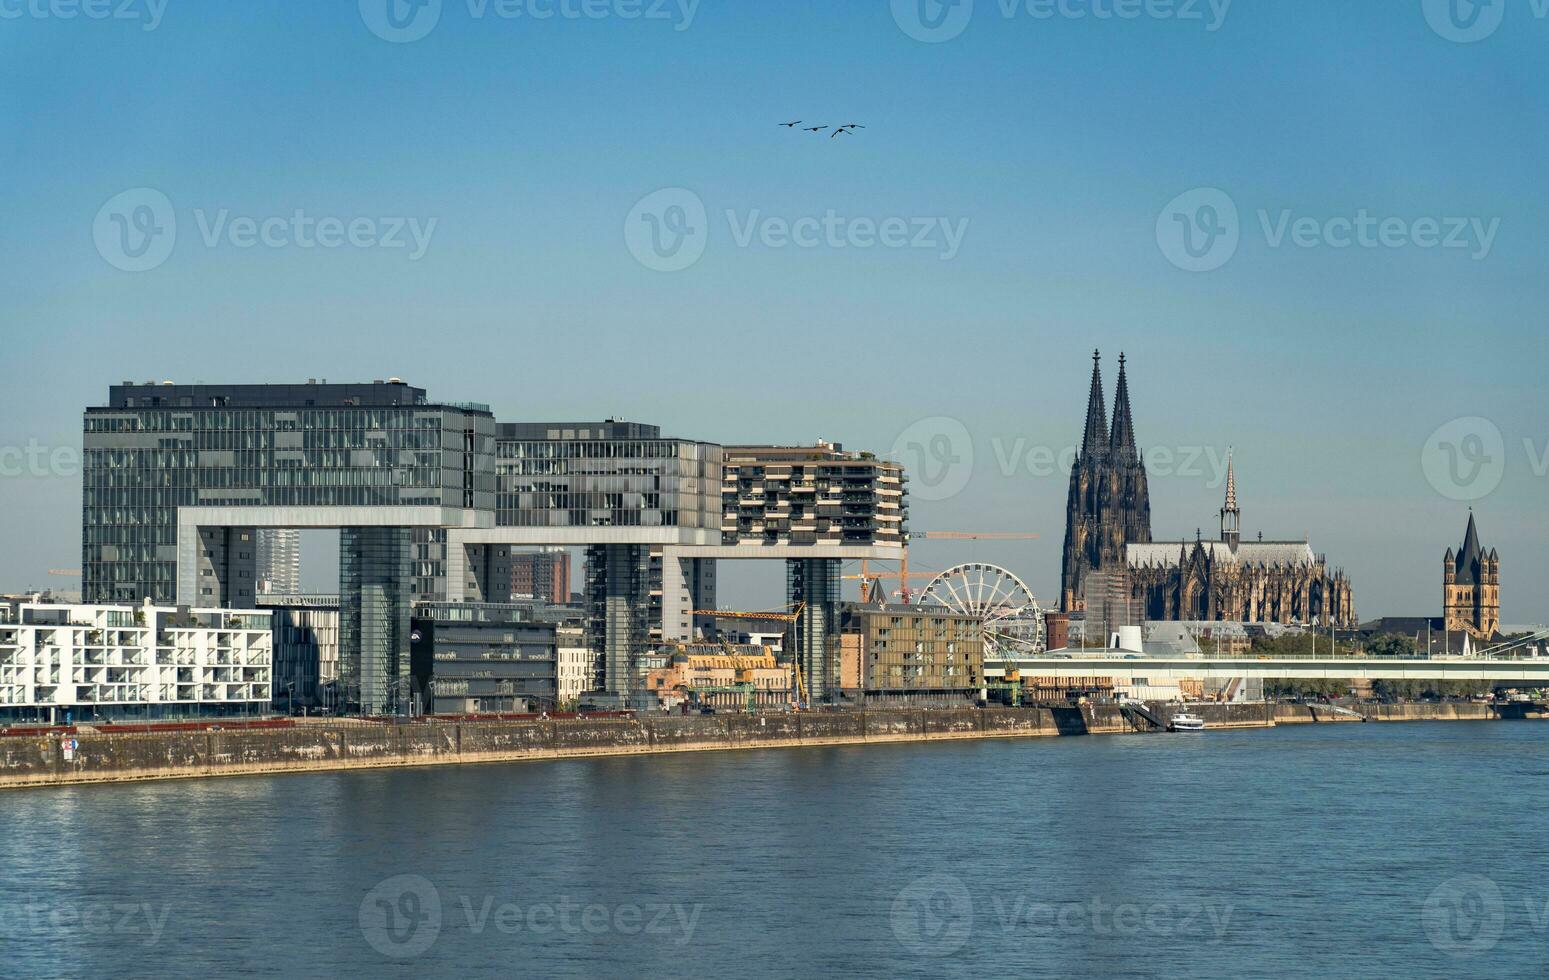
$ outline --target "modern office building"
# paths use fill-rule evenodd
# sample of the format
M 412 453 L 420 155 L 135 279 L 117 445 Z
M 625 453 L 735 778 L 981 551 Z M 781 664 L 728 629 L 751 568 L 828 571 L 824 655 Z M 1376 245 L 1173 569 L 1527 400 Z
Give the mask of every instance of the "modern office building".
M 285 710 L 300 707 L 333 710 L 339 706 L 339 597 L 335 595 L 276 595 L 260 594 L 259 605 L 273 614 L 273 692 L 275 705 Z
M 424 692 L 419 705 L 431 714 L 470 714 L 553 710 L 559 702 L 559 628 L 555 622 L 534 619 L 532 605 L 493 603 L 431 603 L 417 605 L 412 623 L 412 655 L 415 692 Z
M 526 553 L 536 548 L 586 548 L 587 642 L 598 658 L 592 687 L 623 701 L 640 685 L 644 658 L 657 644 L 692 640 L 695 610 L 715 608 L 717 559 L 777 559 L 789 561 L 788 599 L 806 610 L 795 644 L 821 695 L 833 670 L 830 648 L 836 634 L 840 560 L 899 558 L 907 506 L 901 468 L 833 445 L 740 448 L 726 473 L 718 444 L 663 437 L 658 427 L 628 421 L 498 424 L 485 405 L 430 401 L 425 391 L 394 379 L 370 384 L 236 385 L 121 384 L 110 388 L 107 405 L 86 409 L 84 420 L 83 589 L 88 601 L 177 603 L 197 607 L 252 608 L 260 595 L 260 532 L 335 528 L 340 536 L 339 687 L 344 709 L 374 714 L 398 712 L 409 685 L 410 608 L 414 602 L 511 602 Z
M 245 609 L 188 608 L 153 605 L 61 605 L 27 602 L 0 603 L 0 719 L 56 723 L 256 713 L 268 710 L 271 698 L 272 633 L 269 613 Z
M 260 528 L 256 534 L 256 553 L 258 590 L 260 594 L 296 594 L 301 592 L 301 531 L 293 529 L 273 528 Z
M 424 391 L 396 381 L 369 384 L 241 385 L 122 384 L 111 387 L 107 406 L 87 408 L 84 419 L 83 592 L 89 601 L 251 608 L 256 602 L 258 529 L 339 528 L 341 546 L 341 675 L 345 702 L 370 713 L 394 709 L 396 693 L 408 675 L 408 626 L 411 598 L 411 529 L 451 528 L 493 512 L 493 418 L 484 406 L 431 404 Z

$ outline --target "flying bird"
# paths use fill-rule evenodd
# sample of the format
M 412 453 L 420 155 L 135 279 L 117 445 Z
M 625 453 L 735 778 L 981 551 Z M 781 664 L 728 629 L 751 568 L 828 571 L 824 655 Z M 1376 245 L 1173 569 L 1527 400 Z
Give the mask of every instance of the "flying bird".
M 808 127 L 804 127 L 805 131 L 816 133 L 829 128 L 826 124 L 820 126 Z
M 850 130 L 843 127 L 839 127 L 832 132 L 830 138 L 834 138 L 842 134 L 851 134 Z
M 846 124 L 837 128 L 847 130 L 852 130 L 862 128 L 866 128 L 866 126 L 859 124 Z
M 803 120 L 798 120 L 793 121 L 779 124 L 777 124 L 786 128 L 792 128 L 799 124 Z

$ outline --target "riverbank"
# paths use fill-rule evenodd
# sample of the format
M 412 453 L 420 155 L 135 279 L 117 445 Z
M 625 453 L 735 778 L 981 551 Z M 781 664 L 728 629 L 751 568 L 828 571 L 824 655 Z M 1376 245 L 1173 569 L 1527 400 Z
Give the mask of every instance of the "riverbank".
M 0 789 L 42 786 L 233 775 L 804 746 L 1122 733 L 1151 727 L 1113 704 L 1063 708 L 901 709 L 785 714 L 645 717 L 379 725 L 361 722 L 317 723 L 259 730 L 10 736 L 0 739 Z M 1190 704 L 1210 729 L 1267 728 L 1278 725 L 1361 721 L 1484 720 L 1549 717 L 1542 705 L 1422 704 L 1358 706 L 1362 714 L 1318 704 Z M 1180 706 L 1153 702 L 1149 709 L 1165 723 Z

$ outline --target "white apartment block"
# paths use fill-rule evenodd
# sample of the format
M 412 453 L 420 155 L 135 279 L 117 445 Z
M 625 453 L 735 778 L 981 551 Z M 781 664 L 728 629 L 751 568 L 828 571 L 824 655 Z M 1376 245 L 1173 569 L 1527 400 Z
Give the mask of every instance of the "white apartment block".
M 271 698 L 272 640 L 271 615 L 268 611 L 116 605 L 65 605 L 27 602 L 0 603 L 0 716 L 63 722 L 67 711 L 77 722 L 99 718 L 151 718 L 233 713 L 237 710 L 266 710 Z
M 582 693 L 595 687 L 594 682 L 596 655 L 586 646 L 583 631 L 579 628 L 560 626 L 556 630 L 556 699 L 559 705 L 570 705 L 579 700 Z

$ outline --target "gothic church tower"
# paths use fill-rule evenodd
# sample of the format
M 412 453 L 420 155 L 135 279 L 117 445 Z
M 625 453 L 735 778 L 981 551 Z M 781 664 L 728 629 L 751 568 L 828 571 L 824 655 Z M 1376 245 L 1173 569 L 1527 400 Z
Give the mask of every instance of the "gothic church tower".
M 1100 353 L 1094 351 L 1094 362 L 1082 446 L 1072 469 L 1068 495 L 1061 589 L 1061 608 L 1067 612 L 1085 609 L 1085 580 L 1089 572 L 1124 568 L 1126 544 L 1151 542 L 1149 491 L 1143 460 L 1137 447 L 1126 377 L 1125 358 L 1121 355 L 1112 428 L 1108 428 L 1100 366 Z

